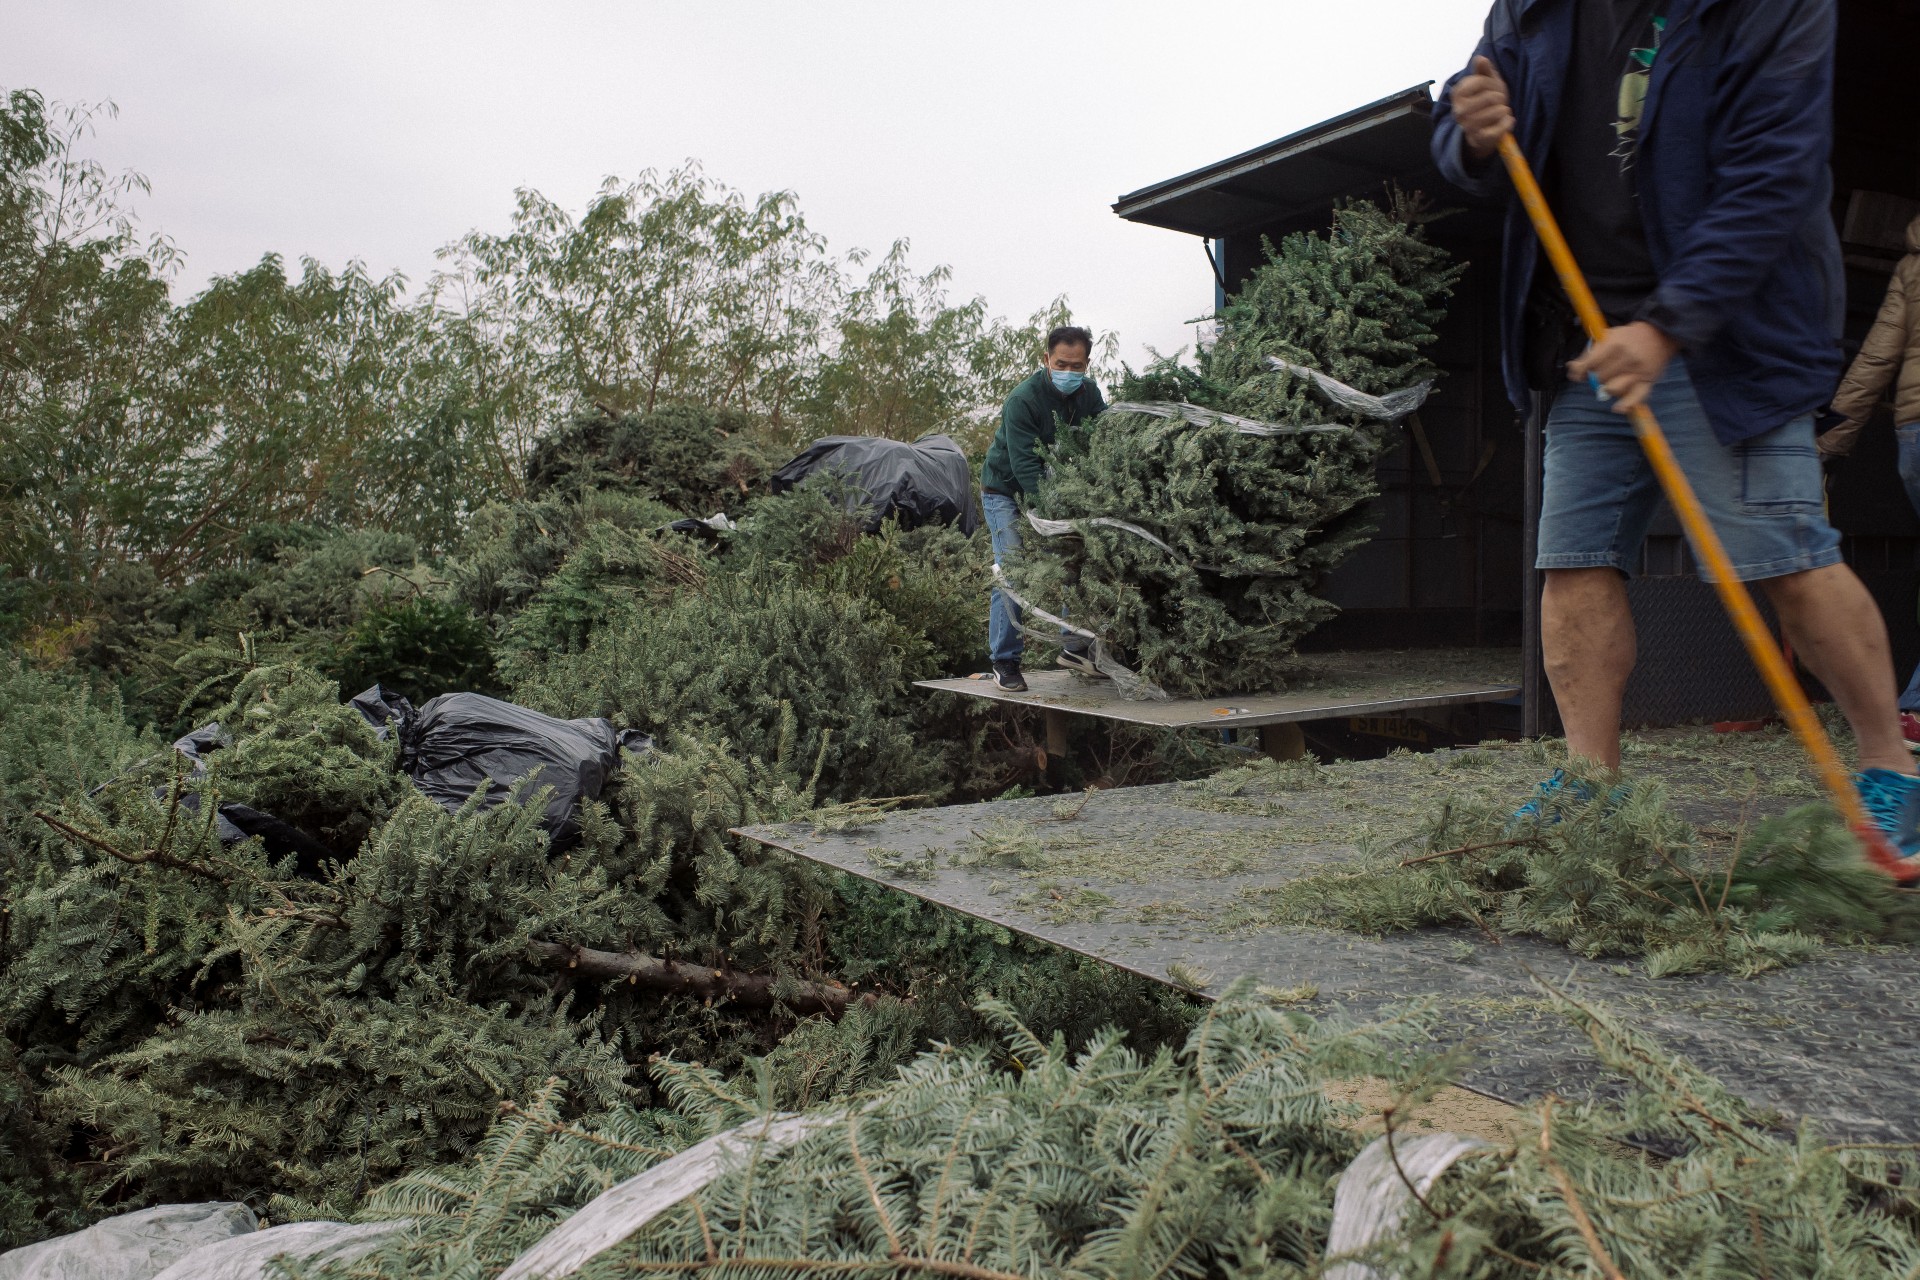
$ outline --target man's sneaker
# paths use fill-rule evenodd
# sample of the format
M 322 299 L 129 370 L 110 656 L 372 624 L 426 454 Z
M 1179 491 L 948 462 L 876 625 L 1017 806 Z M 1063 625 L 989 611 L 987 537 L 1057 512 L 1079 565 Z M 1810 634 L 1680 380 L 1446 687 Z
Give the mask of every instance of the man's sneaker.
M 1871 818 L 1904 858 L 1920 853 L 1920 779 L 1881 768 L 1870 768 L 1854 775 L 1854 784 Z
M 1514 812 L 1509 822 L 1509 829 L 1535 824 L 1559 822 L 1559 815 L 1555 812 L 1556 802 L 1567 801 L 1583 803 L 1592 800 L 1593 792 L 1589 785 L 1574 778 L 1563 768 L 1557 768 L 1550 778 L 1540 784 L 1531 798 Z
M 995 662 L 993 666 L 993 676 L 997 689 L 1010 692 L 1027 692 L 1028 687 L 1018 662 Z
M 1563 768 L 1556 768 L 1552 776 L 1539 785 L 1534 795 L 1514 812 L 1508 823 L 1508 830 L 1513 831 L 1529 825 L 1553 825 L 1562 819 L 1556 810 L 1567 804 L 1585 804 L 1594 800 L 1595 792 L 1590 785 L 1572 776 Z M 1610 811 L 1625 800 L 1627 788 L 1622 784 L 1611 789 L 1608 795 L 1606 808 Z
M 1098 678 L 1106 678 L 1105 674 L 1097 669 L 1090 649 L 1064 648 L 1057 659 L 1057 665 L 1087 677 Z
M 1912 712 L 1902 712 L 1900 716 L 1900 723 L 1903 736 L 1910 750 L 1920 752 L 1920 716 Z

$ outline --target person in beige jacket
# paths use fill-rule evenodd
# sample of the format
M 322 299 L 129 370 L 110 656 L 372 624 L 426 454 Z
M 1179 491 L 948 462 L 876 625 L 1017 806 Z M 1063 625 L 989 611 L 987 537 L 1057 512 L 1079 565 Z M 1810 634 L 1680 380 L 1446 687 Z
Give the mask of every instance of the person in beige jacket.
M 1920 513 L 1920 216 L 1908 225 L 1906 236 L 1907 255 L 1897 264 L 1879 315 L 1830 405 L 1845 420 L 1819 437 L 1818 446 L 1824 459 L 1850 454 L 1863 427 L 1891 383 L 1893 387 L 1899 472 L 1911 503 Z M 1909 742 L 1920 746 L 1920 674 L 1918 668 L 1899 699 L 1903 732 Z
M 1920 217 L 1916 217 L 1906 229 L 1907 254 L 1896 268 L 1877 319 L 1831 403 L 1832 410 L 1846 420 L 1820 436 L 1818 444 L 1824 457 L 1840 456 L 1851 452 L 1861 429 L 1890 383 L 1895 383 L 1895 422 L 1898 426 L 1900 470 L 1916 509 L 1920 511 Z

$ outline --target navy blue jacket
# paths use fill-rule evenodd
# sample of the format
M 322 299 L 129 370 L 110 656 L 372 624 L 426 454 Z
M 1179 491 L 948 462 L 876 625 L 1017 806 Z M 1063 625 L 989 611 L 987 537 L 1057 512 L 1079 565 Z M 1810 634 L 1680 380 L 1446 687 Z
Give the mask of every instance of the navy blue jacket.
M 1695 389 L 1718 439 L 1730 444 L 1825 406 L 1840 375 L 1844 287 L 1839 244 L 1829 213 L 1835 0 L 1668 0 L 1668 29 L 1651 74 L 1634 171 L 1646 240 L 1660 284 L 1639 315 L 1681 343 Z M 1537 172 L 1544 168 L 1572 52 L 1574 0 L 1496 0 L 1475 55 L 1490 57 L 1508 84 L 1518 140 Z M 1451 95 L 1464 70 L 1449 80 L 1436 110 L 1432 153 L 1447 179 L 1475 194 L 1507 196 L 1501 283 L 1503 374 L 1517 407 L 1528 403 L 1523 357 L 1524 311 L 1539 257 L 1537 240 L 1497 158 L 1470 170 L 1462 132 L 1451 112 Z

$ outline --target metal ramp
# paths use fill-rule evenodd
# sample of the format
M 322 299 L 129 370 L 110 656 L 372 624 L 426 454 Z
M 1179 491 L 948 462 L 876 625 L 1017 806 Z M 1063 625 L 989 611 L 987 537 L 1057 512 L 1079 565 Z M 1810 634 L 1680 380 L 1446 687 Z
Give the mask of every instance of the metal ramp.
M 1296 758 L 1303 752 L 1298 723 L 1315 720 L 1401 716 L 1410 712 L 1506 700 L 1519 695 L 1520 651 L 1512 649 L 1346 650 L 1301 656 L 1282 675 L 1285 686 L 1280 691 L 1152 701 L 1124 699 L 1114 684 L 1058 669 L 1027 672 L 1028 693 L 1012 693 L 999 689 L 988 674 L 916 682 L 916 687 L 1033 708 L 1044 714 L 1050 755 L 1063 751 L 1067 718 L 1085 716 L 1166 729 L 1258 728 L 1264 750 L 1278 758 Z
M 1510 1102 L 1591 1089 L 1602 1079 L 1585 1041 L 1548 1008 L 1533 980 L 1536 973 L 1581 999 L 1611 1007 L 1760 1106 L 1819 1121 L 1824 1132 L 1861 1141 L 1920 1141 L 1920 1099 L 1910 1087 L 1913 1039 L 1920 1026 L 1920 955 L 1906 948 L 1834 949 L 1807 964 L 1745 980 L 1721 974 L 1649 979 L 1638 962 L 1582 960 L 1560 946 L 1515 937 L 1494 942 L 1472 930 L 1437 929 L 1380 937 L 1275 924 L 1262 916 L 1262 897 L 1290 879 L 1354 859 L 1362 841 L 1417 831 L 1445 801 L 1521 796 L 1541 776 L 1545 756 L 1533 744 L 1492 744 L 1481 748 L 1327 766 L 1269 763 L 1203 781 L 898 813 L 853 831 L 819 831 L 806 822 L 742 830 L 756 841 L 1170 984 L 1216 992 L 1242 975 L 1298 994 L 1315 1013 L 1371 1018 L 1416 1001 L 1435 1007 L 1444 1039 L 1469 1054 L 1463 1085 Z M 1731 828 L 1745 817 L 1784 810 L 1814 798 L 1795 751 L 1778 733 L 1730 735 L 1671 731 L 1630 741 L 1626 767 L 1659 776 L 1694 822 Z

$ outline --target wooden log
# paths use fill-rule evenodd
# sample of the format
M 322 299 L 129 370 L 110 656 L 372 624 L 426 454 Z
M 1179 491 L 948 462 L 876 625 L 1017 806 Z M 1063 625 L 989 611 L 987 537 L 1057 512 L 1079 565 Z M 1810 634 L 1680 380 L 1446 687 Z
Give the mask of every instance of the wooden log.
M 530 943 L 533 954 L 547 963 L 566 970 L 570 976 L 605 981 L 624 981 L 663 993 L 689 995 L 699 999 L 728 1002 L 748 1008 L 770 1008 L 775 1002 L 776 978 L 772 975 L 744 973 L 669 960 L 635 952 L 619 953 L 544 941 Z M 877 998 L 871 994 L 858 994 L 842 984 L 827 982 L 800 982 L 780 1001 L 799 1014 L 821 1013 L 840 1017 L 855 1000 L 870 1002 Z

